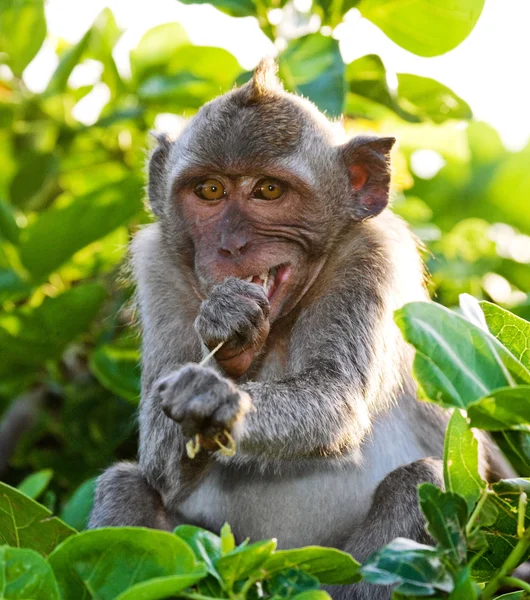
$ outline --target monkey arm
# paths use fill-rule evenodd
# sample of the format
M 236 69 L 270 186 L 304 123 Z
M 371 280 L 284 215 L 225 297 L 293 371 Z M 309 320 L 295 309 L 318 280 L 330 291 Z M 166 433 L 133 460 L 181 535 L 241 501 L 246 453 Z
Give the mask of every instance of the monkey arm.
M 300 318 L 293 334 L 291 346 L 291 373 L 275 381 L 245 383 L 241 388 L 251 396 L 255 410 L 247 415 L 244 425 L 236 434 L 242 451 L 252 454 L 279 454 L 292 456 L 318 454 L 340 454 L 356 449 L 369 431 L 374 414 L 391 406 L 404 389 L 412 390 L 408 371 L 410 364 L 410 351 L 406 347 L 393 320 L 393 306 L 387 306 L 375 289 L 354 290 L 346 289 L 318 302 Z M 395 377 L 401 370 L 401 377 Z

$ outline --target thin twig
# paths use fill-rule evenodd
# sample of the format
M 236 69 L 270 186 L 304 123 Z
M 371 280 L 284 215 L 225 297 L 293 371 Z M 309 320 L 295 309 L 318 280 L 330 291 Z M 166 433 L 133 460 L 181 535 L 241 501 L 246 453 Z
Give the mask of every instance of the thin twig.
M 205 366 L 208 361 L 215 355 L 220 348 L 224 345 L 225 341 L 222 341 L 205 357 L 198 363 L 198 366 Z

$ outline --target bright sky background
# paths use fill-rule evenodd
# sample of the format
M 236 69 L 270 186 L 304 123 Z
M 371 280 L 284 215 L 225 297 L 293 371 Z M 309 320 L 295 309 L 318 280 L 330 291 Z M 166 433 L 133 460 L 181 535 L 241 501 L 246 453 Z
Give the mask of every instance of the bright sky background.
M 514 150 L 522 148 L 530 139 L 530 0 L 486 0 L 485 8 L 475 29 L 465 42 L 449 53 L 435 58 L 417 57 L 394 44 L 379 30 L 356 11 L 351 11 L 336 32 L 345 61 L 349 62 L 368 53 L 379 53 L 389 71 L 408 72 L 431 77 L 447 85 L 469 103 L 477 119 L 488 121 L 499 131 L 507 147 Z M 183 25 L 193 43 L 223 47 L 233 53 L 244 68 L 249 69 L 255 66 L 261 57 L 276 53 L 273 45 L 260 30 L 254 18 L 234 19 L 220 13 L 208 5 L 183 5 L 175 0 L 47 0 L 46 11 L 50 34 L 74 43 L 80 38 L 100 11 L 107 6 L 111 8 L 120 26 L 125 32 L 115 49 L 115 58 L 121 72 L 127 73 L 129 69 L 128 54 L 136 45 L 145 31 L 158 24 L 175 21 Z M 31 90 L 42 90 L 57 62 L 52 45 L 43 48 L 23 75 Z M 86 97 L 77 112 L 77 118 L 87 122 L 94 121 L 106 97 L 104 86 Z M 77 85 L 92 83 L 98 67 L 91 63 L 77 67 L 73 75 Z M 295 0 L 304 4 L 311 0 Z

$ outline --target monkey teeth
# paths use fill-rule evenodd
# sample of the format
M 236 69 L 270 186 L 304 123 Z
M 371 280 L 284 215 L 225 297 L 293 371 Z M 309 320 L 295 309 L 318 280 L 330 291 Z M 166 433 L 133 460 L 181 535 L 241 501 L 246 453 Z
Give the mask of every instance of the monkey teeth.
M 276 276 L 278 272 L 278 267 L 274 267 L 267 271 L 262 272 L 260 275 L 250 276 L 244 280 L 262 286 L 266 293 L 269 298 L 271 297 L 277 286 L 276 283 Z

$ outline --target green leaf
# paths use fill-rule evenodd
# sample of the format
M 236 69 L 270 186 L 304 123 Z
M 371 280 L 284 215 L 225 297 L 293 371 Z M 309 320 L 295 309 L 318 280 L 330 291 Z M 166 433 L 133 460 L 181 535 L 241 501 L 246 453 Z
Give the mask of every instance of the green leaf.
M 474 27 L 481 13 L 485 0 L 416 0 L 412 2 L 408 0 L 362 0 L 357 7 L 365 18 L 369 19 L 375 24 L 393 41 L 407 50 L 419 55 L 428 57 L 442 54 L 456 47 L 467 37 Z
M 447 427 L 444 448 L 444 479 L 446 490 L 459 495 L 465 500 L 470 513 L 486 485 L 485 481 L 479 475 L 479 457 L 478 442 L 470 429 L 464 416 L 462 416 L 459 410 L 454 410 Z
M 331 600 L 330 595 L 326 592 L 322 590 L 309 590 L 311 591 L 306 591 L 296 595 L 292 600 Z
M 25 229 L 22 236 L 20 250 L 21 259 L 35 279 L 41 279 L 58 268 L 76 252 L 93 241 L 101 238 L 129 220 L 141 210 L 142 187 L 140 181 L 132 176 L 124 180 L 114 183 L 85 195 L 76 198 L 68 205 L 50 209 L 40 214 L 39 218 Z M 53 234 L 60 231 L 60 235 Z
M 228 523 L 225 523 L 222 527 L 220 533 L 220 543 L 221 555 L 227 554 L 231 552 L 235 549 L 235 538 Z
M 205 564 L 210 574 L 218 578 L 219 576 L 215 567 L 215 563 L 221 556 L 221 541 L 219 537 L 208 531 L 198 527 L 190 525 L 180 525 L 175 529 L 174 533 L 188 544 L 193 551 L 197 559 Z
M 528 369 L 530 369 L 530 322 L 525 320 L 498 306 L 488 302 L 483 301 L 479 303 L 484 315 L 489 331 Z
M 431 547 L 403 538 L 397 538 L 370 556 L 360 569 L 364 579 L 372 584 L 388 585 L 398 584 L 395 591 L 399 594 L 425 596 L 434 595 L 437 591 L 451 592 L 454 585 L 452 579 L 440 557 L 439 551 Z
M 74 68 L 81 60 L 88 47 L 92 34 L 92 29 L 89 29 L 77 43 L 67 48 L 61 56 L 59 63 L 54 72 L 43 95 L 45 97 L 50 97 L 64 92 L 66 88 L 68 80 Z
M 240 546 L 217 560 L 215 564 L 215 568 L 225 582 L 228 588 L 231 589 L 236 581 L 248 577 L 260 568 L 261 566 L 274 551 L 276 547 L 276 540 L 265 540 L 244 546 Z
M 354 583 L 360 580 L 359 570 L 360 564 L 349 554 L 333 548 L 314 546 L 310 546 L 299 549 L 281 550 L 271 555 L 260 568 L 270 574 L 274 574 L 285 569 L 298 568 L 317 578 L 324 584 L 347 584 Z
M 495 521 L 483 525 L 482 531 L 485 536 L 488 546 L 473 565 L 473 575 L 480 581 L 487 581 L 495 570 L 502 566 L 508 555 L 518 543 L 517 530 L 519 495 L 523 492 L 530 496 L 530 480 L 519 478 L 517 479 L 503 480 L 493 484 L 492 489 L 496 493 L 488 497 L 485 507 L 492 506 L 496 515 Z M 530 508 L 526 507 L 525 526 L 530 526 Z M 530 549 L 522 557 L 519 564 L 530 558 Z
M 55 180 L 57 173 L 57 169 L 58 163 L 57 158 L 52 152 L 41 152 L 33 150 L 22 152 L 17 164 L 17 170 L 9 186 L 9 199 L 14 206 L 26 208 L 31 205 L 31 201 L 47 186 L 50 181 Z
M 431 535 L 440 545 L 444 550 L 448 550 L 456 563 L 461 564 L 465 562 L 467 555 L 467 548 L 464 530 L 468 514 L 466 502 L 462 497 L 451 492 L 445 492 L 430 483 L 424 483 L 419 486 L 418 491 L 421 508 L 426 518 L 428 530 Z
M 13 212 L 8 202 L 0 201 L 0 239 L 5 239 L 15 245 L 18 244 L 20 231 L 15 219 Z
M 8 269 L 0 268 L 0 302 L 1 302 L 7 299 L 12 299 L 23 296 L 29 293 L 32 287 L 24 280 L 12 269 Z
M 125 85 L 118 70 L 112 53 L 114 48 L 122 33 L 117 24 L 113 14 L 109 8 L 104 8 L 96 18 L 92 27 L 92 33 L 89 46 L 88 56 L 100 61 L 104 68 L 101 81 L 109 87 L 113 98 L 125 91 Z
M 111 392 L 124 398 L 136 404 L 138 403 L 140 392 L 140 368 L 139 363 L 140 359 L 138 350 L 131 348 L 124 348 L 114 345 L 102 345 L 91 354 L 89 365 L 91 371 L 102 385 Z
M 222 48 L 203 46 L 184 45 L 180 47 L 175 51 L 171 60 L 167 66 L 167 70 L 168 74 L 175 75 L 179 73 L 187 73 L 192 75 L 197 78 L 209 81 L 216 84 L 216 96 L 223 91 L 228 91 L 233 85 L 237 78 L 242 73 L 242 68 L 236 58 L 229 52 Z
M 387 82 L 387 74 L 381 59 L 376 55 L 366 55 L 347 65 L 346 70 L 346 78 L 349 84 L 349 93 L 358 96 L 362 96 L 390 109 L 407 121 L 416 122 L 430 120 L 437 123 L 441 123 L 448 119 L 466 119 L 471 118 L 472 114 L 468 105 L 451 90 L 442 84 L 432 79 L 409 74 L 397 74 L 398 86 L 397 93 L 392 93 Z M 348 103 L 349 110 L 359 104 L 352 104 L 352 97 L 348 96 Z
M 500 431 L 508 429 L 530 432 L 530 385 L 508 387 L 495 390 L 487 396 L 469 405 L 467 413 L 470 420 L 470 426 L 492 431 Z
M 327 37 L 318 33 L 304 36 L 291 41 L 286 49 L 279 57 L 279 74 L 288 89 L 307 97 L 315 103 L 320 110 L 327 112 L 329 116 L 339 116 L 343 113 L 345 94 L 345 69 L 337 41 L 331 37 Z
M 54 298 L 46 298 L 41 305 L 31 311 L 23 310 L 14 311 L 5 316 L 4 320 L 0 320 L 0 375 L 6 376 L 12 373 L 35 369 L 46 361 L 57 359 L 76 336 L 85 331 L 97 314 L 106 295 L 104 288 L 98 284 L 85 284 L 73 288 Z
M 177 107 L 181 110 L 190 109 L 198 109 L 206 102 L 214 98 L 218 94 L 219 90 L 218 84 L 212 82 L 195 76 L 189 73 L 179 73 L 175 75 L 154 75 L 146 79 L 141 85 L 138 90 L 138 96 L 145 102 L 152 103 L 164 106 L 169 105 Z
M 177 575 L 165 577 L 156 577 L 132 586 L 115 598 L 115 600 L 161 600 L 178 595 L 179 592 L 193 585 L 204 577 L 204 569 L 198 568 L 196 572 L 184 575 Z
M 397 100 L 401 109 L 421 120 L 430 120 L 436 123 L 441 123 L 448 119 L 469 119 L 473 116 L 469 105 L 446 86 L 432 79 L 411 74 L 401 74 L 397 75 L 398 81 Z
M 5 600 L 21 600 L 25 599 L 40 600 L 60 600 L 59 590 L 51 568 L 41 555 L 30 549 L 13 548 L 8 546 L 1 546 L 0 551 L 0 599 Z
M 395 313 L 395 319 L 406 340 L 416 348 L 416 356 L 414 362 L 414 373 L 426 397 L 432 401 L 447 407 L 466 408 L 470 403 L 483 397 L 493 390 L 511 385 L 515 382 L 530 383 L 530 372 L 499 342 L 490 334 L 459 315 L 437 304 L 426 302 L 415 302 L 406 305 Z
M 44 491 L 48 486 L 53 476 L 53 470 L 49 469 L 45 469 L 26 477 L 16 488 L 27 496 L 36 500 Z
M 455 587 L 448 597 L 448 600 L 476 600 L 479 598 L 480 590 L 473 580 L 471 572 L 471 568 L 469 565 L 457 573 L 455 580 Z
M 44 10 L 44 0 L 3 0 L 0 4 L 0 52 L 8 55 L 7 63 L 16 76 L 20 76 L 25 68 L 38 52 L 46 36 L 46 24 Z
M 266 581 L 266 586 L 267 593 L 275 598 L 291 598 L 303 592 L 313 590 L 317 590 L 320 586 L 319 580 L 305 572 L 298 569 L 289 569 L 278 573 Z
M 345 73 L 350 92 L 370 99 L 383 105 L 393 109 L 395 105 L 393 98 L 387 83 L 386 74 L 386 70 L 380 57 L 374 54 L 370 54 L 362 57 L 348 64 Z
M 182 4 L 209 4 L 214 6 L 223 13 L 236 17 L 255 16 L 257 15 L 255 3 L 251 0 L 182 0 Z
M 130 54 L 131 70 L 134 78 L 137 82 L 143 81 L 148 75 L 159 72 L 164 72 L 172 57 L 176 50 L 181 46 L 188 43 L 188 37 L 185 31 L 181 25 L 177 23 L 166 23 L 153 28 L 146 32 L 135 49 L 132 50 Z
M 112 600 L 133 586 L 149 580 L 179 576 L 190 577 L 189 581 L 196 581 L 206 574 L 206 568 L 197 563 L 192 551 L 182 540 L 170 533 L 142 528 L 106 528 L 82 532 L 63 543 L 48 557 L 56 576 L 62 597 L 67 598 L 94 598 L 100 600 Z M 146 599 L 164 597 L 157 594 L 157 583 L 161 592 L 165 585 L 179 584 L 175 581 L 166 582 L 153 582 L 153 587 L 146 586 Z
M 47 555 L 61 542 L 76 532 L 52 514 L 44 507 L 14 488 L 0 482 L 0 543 L 19 548 L 23 547 L 32 549 L 42 554 Z
M 93 504 L 97 479 L 97 477 L 89 479 L 79 486 L 72 496 L 65 505 L 60 515 L 61 519 L 69 525 L 79 531 L 85 529 L 88 523 Z
M 496 597 L 496 600 L 526 600 L 524 599 L 528 597 L 528 595 L 525 596 L 525 592 L 523 591 L 515 591 L 517 592 L 512 592 L 505 594 Z

